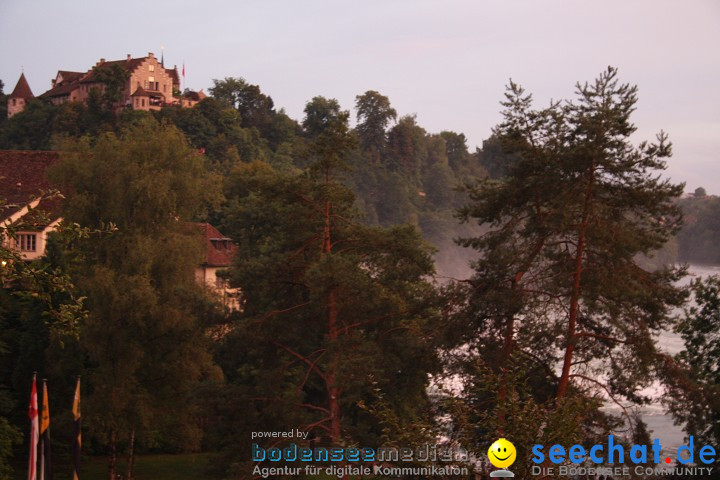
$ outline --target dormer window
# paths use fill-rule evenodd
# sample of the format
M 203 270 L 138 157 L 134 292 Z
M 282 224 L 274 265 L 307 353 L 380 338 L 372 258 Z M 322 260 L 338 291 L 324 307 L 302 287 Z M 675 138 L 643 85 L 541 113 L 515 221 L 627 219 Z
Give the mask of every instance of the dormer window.
M 31 234 L 18 234 L 16 237 L 16 248 L 21 251 L 26 252 L 35 252 L 37 249 L 37 235 L 33 233 Z

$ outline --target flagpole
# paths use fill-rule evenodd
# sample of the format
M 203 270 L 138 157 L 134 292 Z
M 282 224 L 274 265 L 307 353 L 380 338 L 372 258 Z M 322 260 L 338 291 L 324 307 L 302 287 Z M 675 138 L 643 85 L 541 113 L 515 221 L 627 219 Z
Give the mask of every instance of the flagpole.
M 37 372 L 33 372 L 33 378 L 28 413 L 31 423 L 30 446 L 28 472 L 28 480 L 37 480 L 37 457 L 38 435 L 38 413 L 37 390 L 37 386 L 36 382 Z
M 39 480 L 45 480 L 45 448 L 44 435 L 41 434 L 39 442 L 40 462 L 40 472 Z M 43 378 L 43 393 L 42 416 L 42 423 L 41 428 L 45 427 L 45 418 L 47 414 L 46 409 L 46 396 L 47 388 L 46 386 L 47 380 Z
M 81 377 L 78 375 L 72 410 L 75 427 L 75 438 L 73 444 L 73 453 L 74 461 L 73 480 L 79 480 L 79 479 L 81 444 L 81 419 L 80 396 L 80 383 Z
M 51 447 L 50 428 L 50 414 L 48 393 L 47 384 L 47 379 L 43 379 L 43 386 L 42 409 L 40 428 L 40 480 L 53 480 Z

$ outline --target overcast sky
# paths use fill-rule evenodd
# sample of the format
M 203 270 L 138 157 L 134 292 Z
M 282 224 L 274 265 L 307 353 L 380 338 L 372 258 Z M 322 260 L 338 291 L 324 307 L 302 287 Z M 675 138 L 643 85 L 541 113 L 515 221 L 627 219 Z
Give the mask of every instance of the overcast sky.
M 416 114 L 419 124 L 431 132 L 450 130 L 465 133 L 471 150 L 482 143 L 499 119 L 500 101 L 509 77 L 525 87 L 542 107 L 552 98 L 571 98 L 576 81 L 590 81 L 609 65 L 619 67 L 621 80 L 638 85 L 640 102 L 634 120 L 639 129 L 637 139 L 650 139 L 662 128 L 670 134 L 675 152 L 667 170 L 674 180 L 687 182 L 687 191 L 703 185 L 711 193 L 720 194 L 720 0 L 627 0 L 434 0 L 380 0 L 376 1 L 302 0 L 150 1 L 0 0 L 0 79 L 4 80 L 6 93 L 12 91 L 22 68 L 36 96 L 48 89 L 57 69 L 86 71 L 101 57 L 111 60 L 159 53 L 164 45 L 166 65 L 186 65 L 186 87 L 207 89 L 215 78 L 240 77 L 258 85 L 295 119 L 301 119 L 304 104 L 315 95 L 337 98 L 346 109 L 352 109 L 355 96 L 373 88 L 388 96 L 399 114 Z

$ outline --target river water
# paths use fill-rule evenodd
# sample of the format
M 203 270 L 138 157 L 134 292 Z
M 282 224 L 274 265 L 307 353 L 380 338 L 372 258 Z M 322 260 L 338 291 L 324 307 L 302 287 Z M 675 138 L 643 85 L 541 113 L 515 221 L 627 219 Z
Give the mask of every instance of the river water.
M 666 411 L 660 400 L 663 394 L 663 388 L 658 384 L 653 386 L 644 392 L 656 399 L 654 403 L 638 408 L 642 419 L 648 426 L 651 438 L 657 438 L 665 451 L 676 451 L 678 447 L 685 443 L 685 434 L 680 426 L 674 424 L 672 417 Z M 662 332 L 658 338 L 658 343 L 662 349 L 671 354 L 675 354 L 683 350 L 683 342 L 679 335 L 673 332 Z M 682 285 L 688 285 L 692 279 L 712 275 L 720 275 L 720 266 L 710 266 L 690 265 L 689 271 L 690 276 L 683 280 Z M 607 404 L 606 410 L 619 413 L 620 408 L 613 404 Z

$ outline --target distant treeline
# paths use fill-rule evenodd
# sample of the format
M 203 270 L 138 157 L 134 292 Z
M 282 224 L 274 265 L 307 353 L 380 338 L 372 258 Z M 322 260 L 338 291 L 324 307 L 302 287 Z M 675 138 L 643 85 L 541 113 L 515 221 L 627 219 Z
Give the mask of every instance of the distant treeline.
M 720 248 L 718 248 L 718 239 L 720 239 L 720 197 L 713 195 L 705 195 L 698 191 L 694 196 L 678 200 L 684 214 L 684 226 L 677 236 L 678 252 L 678 261 L 708 265 L 720 265 Z

